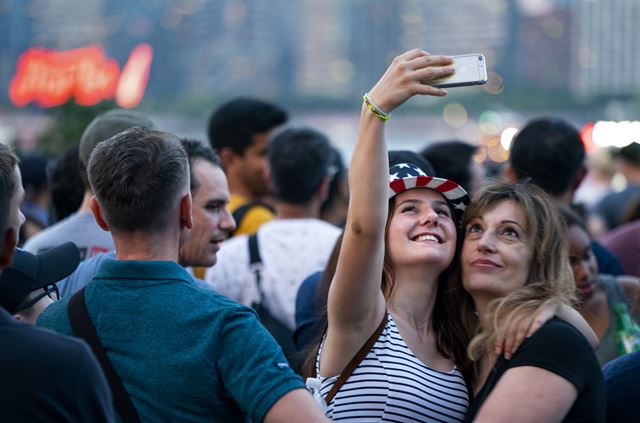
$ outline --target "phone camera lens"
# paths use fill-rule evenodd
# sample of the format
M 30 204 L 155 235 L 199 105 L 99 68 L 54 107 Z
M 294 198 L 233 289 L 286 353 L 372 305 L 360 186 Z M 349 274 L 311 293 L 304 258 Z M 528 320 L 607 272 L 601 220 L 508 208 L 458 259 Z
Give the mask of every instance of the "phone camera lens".
M 480 64 L 483 63 L 483 59 L 484 58 L 480 57 L 479 56 L 478 61 Z

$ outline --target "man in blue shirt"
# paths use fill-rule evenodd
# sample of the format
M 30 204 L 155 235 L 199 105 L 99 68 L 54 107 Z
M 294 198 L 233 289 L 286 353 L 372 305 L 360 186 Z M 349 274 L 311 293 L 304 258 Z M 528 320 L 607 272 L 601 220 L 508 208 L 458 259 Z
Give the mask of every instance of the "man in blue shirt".
M 132 128 L 100 143 L 89 158 L 88 175 L 95 197 L 91 199 L 91 208 L 99 225 L 112 233 L 117 259 L 104 261 L 92 282 L 85 287 L 84 300 L 98 336 L 142 421 L 240 421 L 245 420 L 275 422 L 293 419 L 300 421 L 322 421 L 326 419 L 300 380 L 291 370 L 276 343 L 262 328 L 253 311 L 195 284 L 191 276 L 178 263 L 180 245 L 193 226 L 188 157 L 178 139 L 173 135 L 144 128 Z M 68 299 L 51 305 L 40 317 L 38 324 L 72 334 L 67 311 Z M 217 240 L 211 239 L 210 253 L 216 256 Z M 228 188 L 224 185 L 224 204 L 228 200 Z

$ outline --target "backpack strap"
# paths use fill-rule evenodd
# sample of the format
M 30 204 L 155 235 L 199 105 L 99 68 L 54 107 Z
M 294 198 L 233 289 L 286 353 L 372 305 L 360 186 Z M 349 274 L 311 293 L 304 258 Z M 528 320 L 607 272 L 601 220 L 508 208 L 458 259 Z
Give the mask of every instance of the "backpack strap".
M 88 343 L 101 366 L 109 384 L 113 397 L 113 403 L 115 408 L 124 423 L 137 423 L 141 421 L 134 405 L 120 378 L 117 374 L 97 334 L 88 312 L 85 301 L 84 294 L 85 289 L 82 288 L 72 296 L 68 304 L 68 312 L 70 324 L 75 335 Z
M 260 321 L 263 326 L 273 337 L 280 346 L 288 360 L 293 363 L 294 357 L 297 351 L 297 349 L 293 341 L 292 332 L 287 326 L 274 317 L 268 309 L 264 305 L 264 293 L 261 286 L 263 264 L 260 254 L 258 243 L 257 233 L 248 236 L 249 260 L 250 269 L 254 272 L 256 285 L 260 296 L 259 300 L 251 305 L 258 315 Z
M 260 295 L 260 304 L 262 304 L 264 296 L 261 287 L 261 277 L 262 261 L 258 245 L 257 232 L 248 237 L 249 259 L 249 263 L 250 269 L 254 272 L 256 284 Z
M 232 212 L 232 216 L 236 223 L 236 229 L 228 236 L 230 237 L 234 236 L 241 225 L 242 221 L 253 207 L 262 207 L 272 212 L 275 212 L 273 208 L 263 202 L 259 200 L 255 200 L 246 203 L 242 205 L 237 208 Z
M 342 386 L 344 384 L 354 371 L 364 359 L 382 333 L 388 321 L 388 314 L 385 310 L 385 314 L 380 324 L 376 330 L 351 360 L 345 369 L 340 375 L 327 395 L 325 399 L 326 404 L 329 404 Z

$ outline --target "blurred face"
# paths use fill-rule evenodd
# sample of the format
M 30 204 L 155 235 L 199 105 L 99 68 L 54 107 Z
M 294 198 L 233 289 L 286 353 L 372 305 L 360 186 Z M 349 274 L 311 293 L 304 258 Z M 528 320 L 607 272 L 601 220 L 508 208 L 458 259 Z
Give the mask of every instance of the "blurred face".
M 500 298 L 514 290 L 523 287 L 527 280 L 533 253 L 533 248 L 527 236 L 525 214 L 519 204 L 512 200 L 505 200 L 497 204 L 480 215 L 471 219 L 466 227 L 461 257 L 462 267 L 462 280 L 464 288 L 475 298 L 479 296 L 489 299 Z
M 235 223 L 227 208 L 229 193 L 227 181 L 223 171 L 218 167 L 205 160 L 197 160 L 193 165 L 192 171 L 195 179 L 199 182 L 199 186 L 193 194 L 193 208 L 192 212 L 193 226 L 186 240 L 180 248 L 180 264 L 184 266 L 200 266 L 209 267 L 214 265 L 216 261 L 216 256 L 221 244 L 235 227 Z
M 268 170 L 267 149 L 270 136 L 268 131 L 263 133 L 254 134 L 253 139 L 253 143 L 245 150 L 243 155 L 238 157 L 238 169 L 240 178 L 247 189 L 257 198 L 262 197 L 270 193 L 268 182 Z
M 593 294 L 597 286 L 598 274 L 597 262 L 591 246 L 591 242 L 587 233 L 579 225 L 573 225 L 569 227 L 570 255 L 570 260 L 574 274 L 577 293 L 581 300 L 589 299 Z
M 440 272 L 447 268 L 453 259 L 456 246 L 456 231 L 450 208 L 440 192 L 425 188 L 418 188 L 405 191 L 396 196 L 387 233 L 387 247 L 390 258 L 394 266 L 412 265 L 430 263 Z

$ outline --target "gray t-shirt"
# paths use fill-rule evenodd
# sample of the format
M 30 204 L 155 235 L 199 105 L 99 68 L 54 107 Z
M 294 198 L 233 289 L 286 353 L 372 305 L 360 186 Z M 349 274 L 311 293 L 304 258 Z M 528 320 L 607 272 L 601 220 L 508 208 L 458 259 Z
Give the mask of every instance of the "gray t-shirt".
M 79 247 L 81 260 L 90 258 L 100 253 L 108 252 L 114 249 L 113 241 L 110 233 L 102 229 L 96 222 L 92 213 L 82 212 L 84 213 L 75 213 L 38 233 L 29 239 L 24 245 L 24 249 L 35 254 L 57 246 L 69 241 L 74 243 Z

